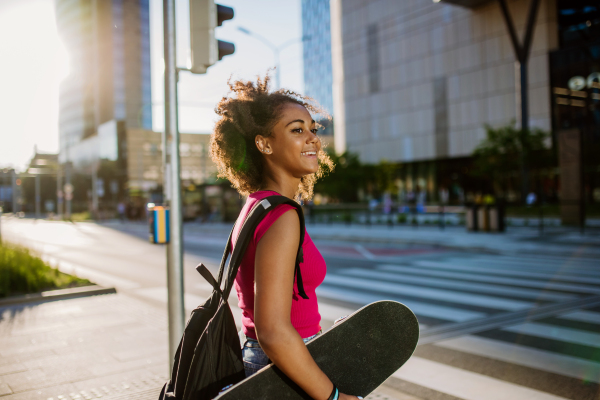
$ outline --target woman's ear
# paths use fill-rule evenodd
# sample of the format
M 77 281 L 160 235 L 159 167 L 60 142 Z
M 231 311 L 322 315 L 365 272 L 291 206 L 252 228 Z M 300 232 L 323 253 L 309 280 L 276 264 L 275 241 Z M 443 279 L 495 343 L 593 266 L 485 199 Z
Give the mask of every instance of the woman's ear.
M 261 135 L 257 135 L 255 138 L 255 144 L 259 151 L 264 154 L 270 154 L 272 151 L 267 139 Z

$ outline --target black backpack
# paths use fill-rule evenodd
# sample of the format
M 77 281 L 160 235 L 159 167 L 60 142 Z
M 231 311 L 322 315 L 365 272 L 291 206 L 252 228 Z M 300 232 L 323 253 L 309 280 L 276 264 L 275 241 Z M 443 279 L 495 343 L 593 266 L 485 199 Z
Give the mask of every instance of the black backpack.
M 171 377 L 164 386 L 160 394 L 159 400 L 175 399 L 180 400 L 206 400 L 214 398 L 222 388 L 239 382 L 245 379 L 245 373 L 240 342 L 234 319 L 228 303 L 228 298 L 240 265 L 248 245 L 258 224 L 262 221 L 266 214 L 280 204 L 288 204 L 296 208 L 300 221 L 300 239 L 295 268 L 295 273 L 297 280 L 298 293 L 302 298 L 309 299 L 304 290 L 299 265 L 303 260 L 302 244 L 304 240 L 305 226 L 302 210 L 299 204 L 285 196 L 269 196 L 258 202 L 249 213 L 242 226 L 229 262 L 224 288 L 221 287 L 226 262 L 231 251 L 232 229 L 223 255 L 217 281 L 202 263 L 195 268 L 214 288 L 212 295 L 201 305 L 192 311 L 175 355 Z

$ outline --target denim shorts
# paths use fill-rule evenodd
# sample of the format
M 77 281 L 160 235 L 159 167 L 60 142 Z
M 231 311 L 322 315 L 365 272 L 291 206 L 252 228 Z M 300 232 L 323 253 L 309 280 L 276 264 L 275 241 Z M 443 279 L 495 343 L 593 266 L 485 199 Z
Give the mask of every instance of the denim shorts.
M 240 341 L 242 345 L 242 349 L 243 359 L 246 377 L 249 377 L 271 363 L 271 362 L 260 346 L 259 341 L 247 337 L 240 331 L 239 333 Z M 321 334 L 323 330 L 321 330 L 316 334 L 303 339 L 304 343 L 306 343 Z

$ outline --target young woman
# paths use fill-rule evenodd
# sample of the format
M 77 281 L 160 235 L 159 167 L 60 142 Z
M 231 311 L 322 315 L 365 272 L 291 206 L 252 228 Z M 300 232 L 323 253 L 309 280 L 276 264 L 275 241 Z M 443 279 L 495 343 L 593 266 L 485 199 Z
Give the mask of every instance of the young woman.
M 320 319 L 315 289 L 325 279 L 326 263 L 307 233 L 303 243 L 304 262 L 300 264 L 304 289 L 308 299 L 299 296 L 294 275 L 296 255 L 300 238 L 300 222 L 295 209 L 288 205 L 280 205 L 270 212 L 256 229 L 237 274 L 235 285 L 242 314 L 243 329 L 240 333 L 243 343 L 243 356 L 247 377 L 272 362 L 314 399 L 357 399 L 358 397 L 340 393 L 328 377 L 321 371 L 306 348 L 307 341 L 321 334 Z M 309 103 L 309 99 L 287 90 L 268 91 L 269 76 L 255 82 L 230 82 L 231 93 L 218 104 L 216 112 L 220 116 L 211 139 L 211 155 L 218 168 L 220 176 L 227 178 L 240 193 L 249 197 L 238 218 L 233 236 L 234 245 L 245 217 L 255 204 L 267 196 L 276 195 L 307 200 L 312 197 L 314 184 L 325 168 L 333 169 L 332 161 L 322 149 L 315 122 L 309 112 L 321 113 L 317 107 Z

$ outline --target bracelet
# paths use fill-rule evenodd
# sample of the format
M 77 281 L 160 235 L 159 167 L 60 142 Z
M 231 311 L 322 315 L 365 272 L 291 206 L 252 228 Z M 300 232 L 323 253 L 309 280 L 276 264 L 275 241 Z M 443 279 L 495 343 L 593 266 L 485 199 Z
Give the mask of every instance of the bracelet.
M 338 400 L 339 394 L 339 392 L 335 384 L 333 384 L 333 388 L 332 392 L 329 397 L 328 400 Z

